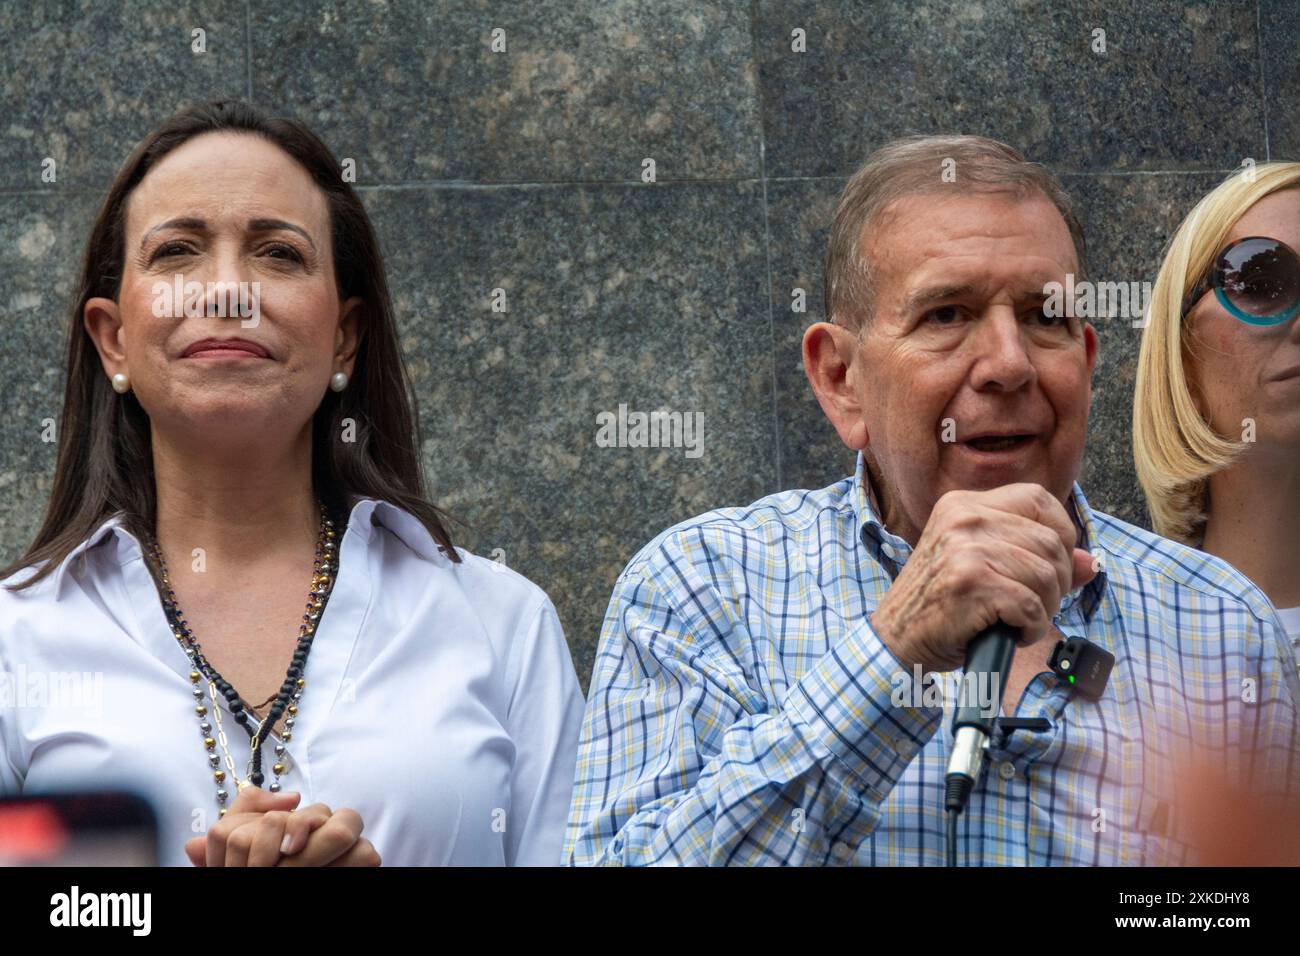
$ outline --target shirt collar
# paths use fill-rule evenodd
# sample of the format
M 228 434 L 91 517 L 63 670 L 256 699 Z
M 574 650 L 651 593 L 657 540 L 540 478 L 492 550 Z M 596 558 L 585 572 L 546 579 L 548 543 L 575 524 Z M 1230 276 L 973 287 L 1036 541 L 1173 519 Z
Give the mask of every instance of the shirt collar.
M 409 512 L 386 500 L 352 495 L 350 499 L 347 529 L 353 530 L 369 544 L 373 527 L 380 526 L 388 529 L 416 554 L 430 560 L 447 560 L 438 544 L 421 521 Z M 99 526 L 67 555 L 52 574 L 56 595 L 72 563 L 85 552 L 111 537 L 119 538 L 119 546 L 130 549 L 143 558 L 144 546 L 126 527 L 124 513 L 117 512 L 103 520 Z
M 895 578 L 913 550 L 906 540 L 892 533 L 884 525 L 873 502 L 872 487 L 863 452 L 859 452 L 850 494 L 860 541 L 874 559 L 885 567 L 891 579 Z M 1067 510 L 1078 533 L 1076 546 L 1095 555 L 1096 529 L 1092 513 L 1080 487 L 1076 481 L 1072 486 L 1070 505 Z M 1062 601 L 1062 611 L 1067 610 L 1078 604 L 1085 620 L 1090 621 L 1105 592 L 1107 572 L 1100 564 L 1098 572 L 1088 584 L 1067 594 Z
M 347 528 L 355 531 L 368 541 L 371 537 L 371 530 L 375 525 L 388 529 L 412 551 L 425 559 L 436 561 L 448 560 L 442 549 L 422 522 L 414 515 L 389 501 L 368 497 L 352 496 Z
M 91 548 L 96 547 L 102 541 L 113 536 L 123 539 L 123 544 L 134 543 L 136 550 L 143 556 L 143 548 L 138 540 L 125 528 L 125 517 L 122 512 L 118 512 L 103 520 L 91 534 L 72 549 L 55 570 L 52 576 L 55 594 L 59 594 L 64 579 L 74 561 Z

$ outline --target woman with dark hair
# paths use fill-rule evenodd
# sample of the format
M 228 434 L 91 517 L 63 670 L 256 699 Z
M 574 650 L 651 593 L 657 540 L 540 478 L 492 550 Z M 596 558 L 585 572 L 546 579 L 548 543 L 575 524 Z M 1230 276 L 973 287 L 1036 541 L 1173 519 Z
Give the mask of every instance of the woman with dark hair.
M 36 538 L 18 561 L 0 571 L 0 667 L 24 694 L 0 715 L 0 793 L 127 787 L 150 797 L 160 814 L 163 862 L 210 865 L 555 864 L 559 859 L 583 702 L 555 609 L 540 588 L 502 566 L 455 548 L 441 512 L 427 501 L 419 454 L 416 407 L 402 360 L 378 244 L 363 206 L 328 149 L 305 125 L 228 100 L 185 109 L 149 134 L 120 171 L 91 230 L 69 335 L 66 390 L 51 499 Z M 91 676 L 77 701 L 24 693 L 28 684 L 66 688 L 68 674 Z

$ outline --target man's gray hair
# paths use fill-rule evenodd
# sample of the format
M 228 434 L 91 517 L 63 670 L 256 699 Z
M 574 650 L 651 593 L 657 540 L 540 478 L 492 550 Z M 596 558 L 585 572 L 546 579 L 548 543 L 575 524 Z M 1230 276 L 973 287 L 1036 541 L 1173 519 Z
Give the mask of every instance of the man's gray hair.
M 920 135 L 897 139 L 876 150 L 852 176 L 842 192 L 835 214 L 828 246 L 824 282 L 824 299 L 828 320 L 859 331 L 868 323 L 872 294 L 872 269 L 861 253 L 860 241 L 867 227 L 895 201 L 909 195 L 955 190 L 957 195 L 976 193 L 1009 193 L 1024 199 L 1037 190 L 1051 201 L 1064 218 L 1073 241 L 1077 260 L 1076 281 L 1087 277 L 1084 232 L 1065 189 L 1043 165 L 1027 161 L 1023 155 L 1004 143 L 986 137 L 967 135 Z M 955 179 L 944 176 L 948 170 Z

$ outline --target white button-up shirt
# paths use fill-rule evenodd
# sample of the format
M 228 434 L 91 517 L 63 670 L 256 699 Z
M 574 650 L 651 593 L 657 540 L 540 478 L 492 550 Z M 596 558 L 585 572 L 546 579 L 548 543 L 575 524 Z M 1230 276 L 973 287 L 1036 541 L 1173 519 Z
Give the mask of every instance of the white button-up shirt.
M 354 498 L 339 550 L 339 570 L 304 670 L 305 690 L 285 759 L 284 790 L 302 792 L 300 808 L 316 802 L 355 809 L 385 865 L 557 865 L 560 857 L 584 702 L 555 610 L 543 590 L 503 565 L 461 551 L 463 563 L 449 561 L 420 522 L 404 509 L 370 498 Z M 126 788 L 147 797 L 158 814 L 162 863 L 189 866 L 183 844 L 218 821 L 216 786 L 195 709 L 190 660 L 171 630 L 138 540 L 125 529 L 120 514 L 108 519 L 43 581 L 22 592 L 0 591 L 0 794 Z M 223 723 L 236 771 L 243 778 L 249 756 L 249 736 L 223 707 Z M 270 736 L 263 764 L 268 786 L 278 735 Z M 237 793 L 228 777 L 229 805 Z

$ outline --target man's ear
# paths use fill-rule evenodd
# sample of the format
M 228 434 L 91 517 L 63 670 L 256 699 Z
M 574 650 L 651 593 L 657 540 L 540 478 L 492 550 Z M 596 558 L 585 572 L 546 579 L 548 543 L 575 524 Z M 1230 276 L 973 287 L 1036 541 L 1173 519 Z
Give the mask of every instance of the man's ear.
M 1099 340 L 1095 329 L 1091 323 L 1085 322 L 1083 330 L 1087 364 L 1090 378 L 1095 368 L 1099 350 Z
M 129 373 L 126 363 L 123 331 L 118 304 L 111 299 L 100 297 L 92 297 L 83 306 L 83 324 L 85 329 L 99 353 L 106 375 L 110 377 L 119 372 Z
M 854 385 L 859 349 L 858 335 L 840 325 L 827 322 L 819 322 L 806 329 L 802 342 L 802 355 L 806 374 L 822 409 L 842 440 L 850 448 L 858 452 L 867 446 L 869 436 Z

